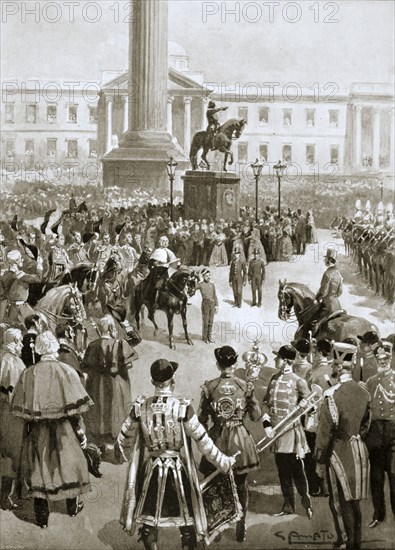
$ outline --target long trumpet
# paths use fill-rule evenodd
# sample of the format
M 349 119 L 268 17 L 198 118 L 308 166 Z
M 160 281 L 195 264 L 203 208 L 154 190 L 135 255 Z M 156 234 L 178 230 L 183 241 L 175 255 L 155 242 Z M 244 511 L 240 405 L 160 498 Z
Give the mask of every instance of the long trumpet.
M 270 438 L 266 436 L 256 443 L 257 450 L 258 454 L 262 452 L 280 437 L 293 428 L 294 424 L 304 415 L 308 413 L 322 401 L 324 396 L 322 388 L 316 384 L 312 384 L 313 392 L 306 398 L 307 406 L 303 408 L 300 404 L 292 411 L 280 422 L 275 426 L 273 430 L 275 434 L 274 437 Z

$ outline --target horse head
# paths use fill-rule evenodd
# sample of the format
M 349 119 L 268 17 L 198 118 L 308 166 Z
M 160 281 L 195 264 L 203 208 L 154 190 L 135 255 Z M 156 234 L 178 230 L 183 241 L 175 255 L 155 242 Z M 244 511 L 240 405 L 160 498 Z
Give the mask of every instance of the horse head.
M 199 279 L 199 275 L 198 275 L 197 271 L 193 270 L 188 277 L 186 284 L 187 288 L 187 293 L 189 297 L 193 296 L 195 294 L 196 290 L 196 286 Z
M 279 289 L 278 293 L 279 305 L 278 316 L 280 320 L 286 321 L 289 319 L 294 304 L 292 296 L 287 290 L 287 286 L 286 279 L 283 281 L 279 280 Z
M 238 126 L 235 130 L 234 133 L 234 137 L 237 139 L 239 139 L 244 130 L 245 127 L 247 123 L 247 120 L 243 118 L 240 118 L 238 122 Z

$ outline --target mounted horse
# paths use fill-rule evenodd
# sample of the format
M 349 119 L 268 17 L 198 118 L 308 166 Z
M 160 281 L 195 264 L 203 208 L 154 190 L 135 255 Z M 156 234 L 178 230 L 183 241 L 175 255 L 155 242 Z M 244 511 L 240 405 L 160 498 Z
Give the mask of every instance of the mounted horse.
M 341 342 L 346 338 L 352 337 L 356 338 L 372 330 L 378 332 L 377 327 L 363 318 L 349 315 L 342 309 L 327 316 L 320 311 L 320 305 L 315 303 L 315 295 L 305 284 L 289 282 L 279 280 L 279 286 L 278 296 L 279 302 L 279 310 L 278 315 L 281 320 L 286 321 L 290 320 L 293 310 L 299 325 L 294 337 L 297 338 L 309 338 L 309 331 L 311 331 L 314 337 L 318 339 L 324 338 Z
M 97 299 L 99 300 L 103 313 L 106 314 L 107 310 L 107 305 L 115 306 L 121 304 L 123 304 L 125 296 L 124 290 L 125 282 L 122 272 L 123 269 L 121 259 L 118 253 L 112 253 L 110 257 L 107 261 L 101 274 L 100 273 L 97 285 Z
M 217 133 L 214 138 L 214 148 L 212 147 L 206 131 L 200 131 L 194 134 L 190 149 L 190 161 L 192 166 L 192 170 L 197 170 L 198 168 L 197 156 L 200 149 L 203 148 L 203 152 L 200 159 L 206 164 L 207 170 L 211 168 L 206 156 L 210 150 L 217 150 L 225 154 L 224 158 L 223 171 L 227 171 L 227 162 L 229 155 L 230 157 L 229 165 L 233 164 L 233 154 L 231 150 L 232 140 L 235 139 L 239 139 L 243 131 L 247 121 L 243 118 L 239 119 L 230 119 L 220 126 Z
M 171 349 L 175 349 L 173 334 L 173 318 L 175 313 L 181 315 L 186 340 L 189 345 L 193 344 L 188 333 L 186 314 L 188 297 L 192 296 L 195 292 L 197 277 L 196 273 L 187 268 L 181 267 L 168 278 L 167 271 L 167 267 L 161 266 L 154 268 L 153 278 L 147 278 L 140 282 L 135 288 L 133 303 L 137 328 L 140 329 L 140 312 L 143 305 L 147 306 L 148 312 L 148 317 L 155 327 L 154 334 L 156 337 L 158 330 L 158 326 L 155 320 L 155 312 L 158 308 L 166 313 L 168 323 L 169 339 L 169 345 Z M 150 287 L 152 285 L 158 290 L 155 300 L 155 294 Z

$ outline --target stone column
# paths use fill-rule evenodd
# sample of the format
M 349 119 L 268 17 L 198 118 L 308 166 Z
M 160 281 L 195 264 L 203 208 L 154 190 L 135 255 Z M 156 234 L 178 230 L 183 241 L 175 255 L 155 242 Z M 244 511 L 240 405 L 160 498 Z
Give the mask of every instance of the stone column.
M 113 100 L 112 96 L 106 96 L 106 152 L 107 152 L 111 151 L 112 147 L 112 116 L 113 104 Z
M 128 111 L 129 113 L 129 106 L 128 95 L 125 95 L 123 98 L 124 109 L 123 114 L 123 131 L 124 133 L 128 131 L 128 126 L 129 116 Z
M 380 166 L 379 157 L 380 159 L 380 115 L 381 111 L 380 111 L 379 107 L 375 106 L 372 108 L 373 120 L 373 137 L 372 160 L 372 166 L 374 170 L 379 170 Z
M 355 105 L 354 110 L 355 108 L 354 115 L 354 140 L 355 152 L 354 167 L 358 170 L 361 166 L 361 148 L 362 142 L 361 144 L 362 134 L 361 130 L 362 128 L 362 105 Z
M 389 170 L 391 174 L 394 174 L 394 149 L 395 145 L 394 140 L 394 130 L 395 132 L 394 123 L 394 107 L 393 107 L 389 109 L 390 126 L 389 127 L 390 129 L 389 134 L 390 132 L 389 141 Z
M 172 114 L 172 105 L 174 100 L 174 96 L 168 96 L 167 99 L 167 130 L 170 135 L 174 134 L 173 133 Z
M 119 148 L 115 148 L 103 158 L 103 182 L 105 186 L 117 185 L 132 188 L 143 186 L 162 188 L 168 187 L 166 164 L 171 156 L 177 161 L 179 169 L 185 168 L 188 162 L 182 151 L 173 144 L 171 136 L 168 132 L 167 104 L 168 84 L 168 0 L 135 1 L 133 3 L 134 9 L 129 28 L 129 56 L 128 89 L 129 104 L 128 115 L 128 130 L 122 137 Z
M 192 97 L 185 97 L 184 100 L 184 151 L 186 155 L 188 155 L 191 141 L 191 107 Z

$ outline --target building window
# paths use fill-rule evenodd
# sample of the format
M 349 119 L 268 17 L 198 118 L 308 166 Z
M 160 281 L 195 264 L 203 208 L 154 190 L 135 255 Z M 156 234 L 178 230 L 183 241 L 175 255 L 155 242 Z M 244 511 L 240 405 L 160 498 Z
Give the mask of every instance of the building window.
M 97 106 L 89 106 L 89 121 L 92 123 L 97 123 L 98 121 L 98 110 Z
M 36 123 L 37 107 L 36 105 L 27 105 L 26 108 L 26 122 L 29 123 Z
M 331 145 L 330 148 L 330 163 L 336 165 L 338 165 L 339 159 L 339 146 L 337 145 Z
M 259 150 L 260 160 L 263 162 L 267 162 L 268 156 L 268 144 L 266 143 L 261 143 L 259 146 Z
M 78 158 L 78 141 L 76 140 L 67 140 L 67 157 L 72 158 Z
M 25 140 L 25 158 L 26 168 L 31 170 L 34 166 L 34 140 Z
M 238 107 L 238 118 L 242 118 L 246 120 L 247 124 L 248 122 L 248 107 Z
M 91 139 L 89 141 L 89 158 L 97 158 L 97 140 Z
M 7 159 L 11 159 L 12 160 L 15 156 L 15 144 L 14 140 L 6 140 L 5 146 L 6 156 Z
M 56 157 L 57 147 L 57 140 L 52 138 L 53 139 L 47 139 L 47 156 L 52 158 Z
M 248 143 L 246 142 L 239 142 L 238 145 L 238 162 L 247 162 L 248 160 Z
M 283 144 L 282 152 L 283 162 L 290 163 L 292 162 L 292 146 L 288 144 L 284 145 Z
M 311 109 L 306 109 L 306 125 L 312 127 L 310 126 L 315 126 L 315 110 Z
M 338 127 L 339 115 L 339 111 L 337 110 L 329 110 L 329 125 L 332 127 Z
M 292 124 L 292 109 L 283 109 L 283 126 L 291 126 Z
M 311 144 L 307 145 L 306 146 L 306 163 L 309 164 L 314 164 L 315 160 L 315 145 Z
M 68 108 L 68 121 L 73 123 L 77 123 L 78 119 L 77 118 L 77 106 L 75 105 L 69 105 Z
M 54 123 L 52 122 L 56 122 L 57 118 L 57 106 L 53 105 L 49 105 L 51 106 L 47 106 L 47 122 Z
M 259 124 L 260 126 L 264 126 L 268 124 L 269 118 L 269 108 L 265 107 L 260 107 L 259 110 Z
M 13 123 L 14 121 L 14 104 L 6 104 L 5 109 L 5 122 L 8 123 Z

